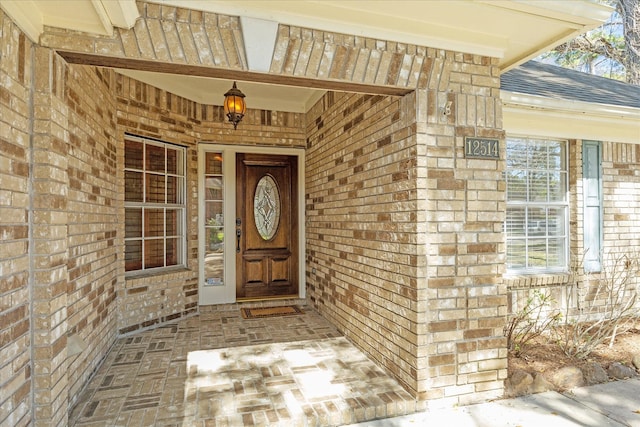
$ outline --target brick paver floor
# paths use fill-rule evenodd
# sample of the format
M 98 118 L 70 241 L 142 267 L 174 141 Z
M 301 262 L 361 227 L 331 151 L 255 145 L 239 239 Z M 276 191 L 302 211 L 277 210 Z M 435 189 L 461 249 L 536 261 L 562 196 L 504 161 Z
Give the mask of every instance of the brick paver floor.
M 243 320 L 238 309 L 205 313 L 118 340 L 71 413 L 72 426 L 300 426 L 335 426 L 416 412 L 420 405 L 390 377 L 358 350 L 331 325 L 310 307 L 304 306 L 302 315 Z

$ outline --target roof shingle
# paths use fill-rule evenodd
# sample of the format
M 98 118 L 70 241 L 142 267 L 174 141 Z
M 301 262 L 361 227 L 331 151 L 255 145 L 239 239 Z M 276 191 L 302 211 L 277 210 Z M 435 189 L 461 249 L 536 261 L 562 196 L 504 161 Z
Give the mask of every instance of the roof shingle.
M 501 75 L 501 89 L 506 91 L 546 97 L 553 99 L 559 99 L 580 101 L 601 104 L 640 108 L 640 87 L 626 83 L 535 61 L 530 61 Z

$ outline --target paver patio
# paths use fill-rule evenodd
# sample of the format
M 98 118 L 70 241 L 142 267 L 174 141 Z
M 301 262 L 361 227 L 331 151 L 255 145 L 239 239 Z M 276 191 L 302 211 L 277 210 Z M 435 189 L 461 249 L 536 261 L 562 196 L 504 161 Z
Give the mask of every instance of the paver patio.
M 411 413 L 424 409 L 425 403 L 417 402 L 393 379 L 358 350 L 330 324 L 309 306 L 302 306 L 305 314 L 257 319 L 243 319 L 238 308 L 204 313 L 118 340 L 74 407 L 70 419 L 73 426 L 334 426 Z

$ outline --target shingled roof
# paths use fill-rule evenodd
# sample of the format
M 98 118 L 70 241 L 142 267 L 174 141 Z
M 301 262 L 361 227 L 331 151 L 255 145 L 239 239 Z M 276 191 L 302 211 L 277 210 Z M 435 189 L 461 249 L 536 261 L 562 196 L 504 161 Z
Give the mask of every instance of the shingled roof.
M 560 99 L 629 107 L 640 108 L 640 86 L 632 85 L 618 81 L 534 61 L 530 61 L 501 75 L 501 89 L 505 91 L 547 97 L 553 99 Z

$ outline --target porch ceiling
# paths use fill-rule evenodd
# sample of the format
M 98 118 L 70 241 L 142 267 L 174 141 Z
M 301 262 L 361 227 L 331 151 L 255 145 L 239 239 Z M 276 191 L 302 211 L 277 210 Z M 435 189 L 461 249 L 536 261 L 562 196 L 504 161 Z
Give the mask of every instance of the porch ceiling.
M 502 70 L 506 71 L 566 40 L 598 26 L 608 18 L 611 9 L 586 0 L 562 1 L 530 0 L 470 0 L 448 1 L 434 0 L 372 1 L 350 0 L 207 0 L 159 0 L 154 3 L 271 21 L 284 24 L 411 44 L 497 57 Z M 37 40 L 47 26 L 63 28 L 102 35 L 111 35 L 114 27 L 131 28 L 140 14 L 134 0 L 1 0 L 0 5 L 33 40 Z M 202 85 L 202 78 L 163 75 L 155 73 L 128 70 L 128 75 L 199 102 L 220 104 L 230 82 L 212 80 L 206 85 Z M 318 96 L 318 90 L 291 87 L 274 89 L 273 85 L 263 85 L 243 81 L 242 88 L 253 108 L 276 109 L 287 111 L 306 111 L 307 106 Z

